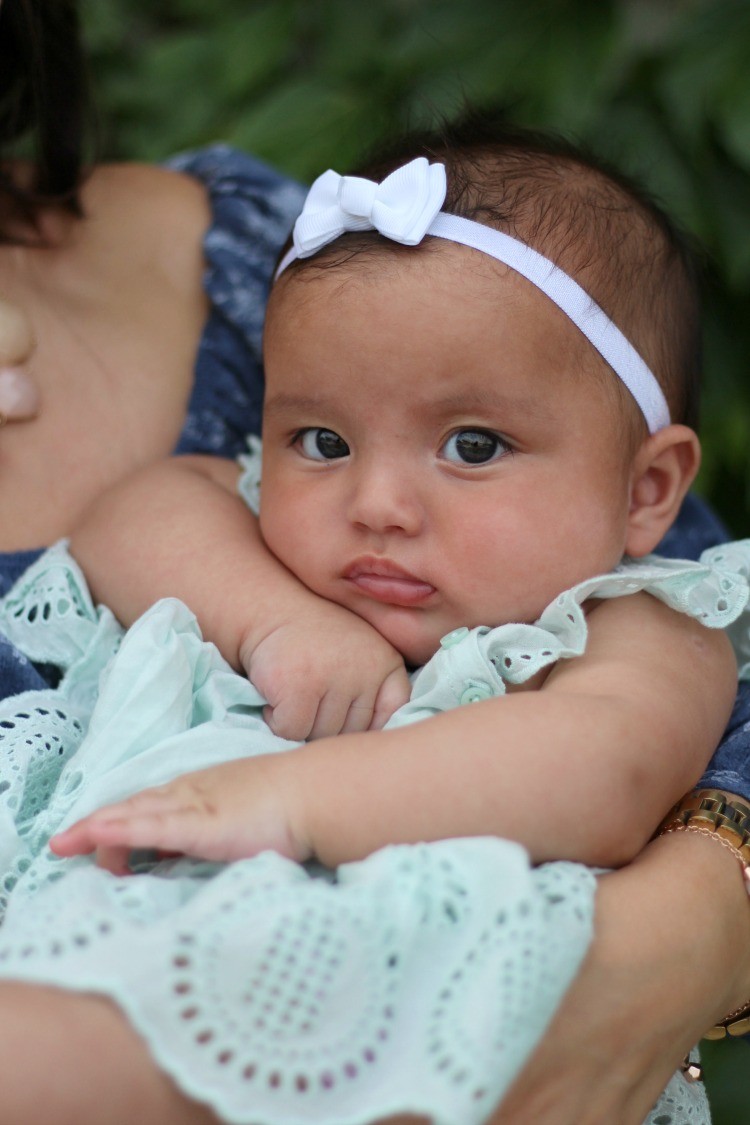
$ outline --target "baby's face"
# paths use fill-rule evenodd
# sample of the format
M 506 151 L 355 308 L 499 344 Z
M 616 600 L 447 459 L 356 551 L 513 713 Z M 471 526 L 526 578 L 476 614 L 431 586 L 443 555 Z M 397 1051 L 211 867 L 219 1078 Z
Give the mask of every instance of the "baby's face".
M 430 255 L 338 269 L 308 281 L 283 279 L 273 297 L 265 340 L 266 392 L 261 527 L 268 546 L 310 589 L 367 619 L 413 664 L 429 659 L 443 635 L 458 627 L 534 620 L 560 591 L 617 563 L 626 548 L 630 462 L 624 451 L 623 422 L 607 383 L 588 369 L 600 362 L 578 331 L 546 297 L 512 271 L 459 246 L 449 245 Z

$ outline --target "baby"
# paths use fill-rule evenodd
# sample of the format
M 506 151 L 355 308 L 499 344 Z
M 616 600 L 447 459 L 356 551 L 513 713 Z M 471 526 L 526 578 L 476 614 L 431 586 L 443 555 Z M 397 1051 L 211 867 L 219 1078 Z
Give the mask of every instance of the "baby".
M 238 495 L 236 465 L 191 457 L 146 470 L 93 509 L 70 543 L 98 598 L 128 623 L 164 594 L 181 596 L 242 681 L 184 626 L 184 608 L 163 602 L 137 621 L 108 670 L 87 739 L 65 768 L 46 813 L 17 832 L 65 858 L 95 853 L 104 872 L 85 860 L 23 870 L 2 930 L 0 974 L 101 991 L 123 1006 L 159 1061 L 183 1088 L 229 1121 L 368 1121 L 408 1109 L 451 1124 L 486 1121 L 546 1025 L 586 950 L 594 908 L 590 865 L 619 866 L 640 851 L 672 803 L 696 781 L 721 735 L 734 699 L 738 667 L 723 627 L 740 619 L 747 601 L 748 545 L 705 555 L 699 564 L 648 558 L 672 523 L 696 472 L 697 304 L 688 261 L 666 217 L 635 189 L 559 141 L 472 126 L 410 141 L 354 178 L 328 172 L 314 184 L 274 283 L 268 309 L 260 528 Z M 120 881 L 138 848 L 232 863 L 209 880 L 184 860 Z M 309 881 L 296 862 L 311 859 L 339 872 Z M 55 949 L 39 938 L 54 918 Z M 164 784 L 136 793 L 156 771 Z
M 464 133 L 405 147 L 358 178 L 327 173 L 313 186 L 267 308 L 261 533 L 270 553 L 331 608 L 330 622 L 301 613 L 313 665 L 338 658 L 370 678 L 369 692 L 345 693 L 337 671 L 306 707 L 308 730 L 275 728 L 289 737 L 344 732 L 279 757 L 236 762 L 96 814 L 52 842 L 59 855 L 97 849 L 120 871 L 130 846 L 148 845 L 226 860 L 270 848 L 299 860 L 314 856 L 331 866 L 364 856 L 385 844 L 491 834 L 522 841 L 536 862 L 554 857 L 615 866 L 636 855 L 668 808 L 697 779 L 724 727 L 734 695 L 737 668 L 725 637 L 642 592 L 620 599 L 593 588 L 585 597 L 585 653 L 557 664 L 558 651 L 526 658 L 536 673 L 507 676 L 508 697 L 375 739 L 361 727 L 380 724 L 404 688 L 394 649 L 411 666 L 424 665 L 454 630 L 536 621 L 562 592 L 652 551 L 669 528 L 699 465 L 699 444 L 693 428 L 697 377 L 696 300 L 688 262 L 666 218 L 634 189 L 559 143 L 524 134 Z M 226 657 L 272 699 L 277 666 L 298 660 L 299 635 L 263 659 L 267 638 L 251 643 L 258 616 L 290 617 L 283 598 L 256 577 L 249 518 L 235 510 L 236 467 L 192 460 L 149 471 L 96 512 L 71 542 L 98 596 L 127 620 L 165 591 L 182 595 Z M 373 627 L 359 651 L 345 647 L 336 606 Z M 544 798 L 544 832 L 526 800 L 507 802 L 509 778 L 517 792 Z M 638 568 L 626 563 L 616 593 L 639 589 Z M 129 554 L 118 542 L 117 527 L 144 546 Z M 209 590 L 204 543 L 216 555 Z M 465 698 L 496 694 L 484 685 Z M 375 632 L 393 647 L 374 648 Z M 273 711 L 291 712 L 285 699 Z

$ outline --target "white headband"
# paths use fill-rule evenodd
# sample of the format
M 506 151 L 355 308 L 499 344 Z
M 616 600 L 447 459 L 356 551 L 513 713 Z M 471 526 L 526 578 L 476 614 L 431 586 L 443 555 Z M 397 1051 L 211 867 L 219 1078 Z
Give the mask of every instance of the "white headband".
M 387 176 L 380 184 L 360 177 L 343 176 L 329 169 L 314 181 L 293 231 L 293 245 L 278 266 L 276 278 L 296 259 L 308 257 L 347 231 L 377 230 L 381 235 L 408 246 L 417 245 L 428 234 L 476 249 L 505 264 L 529 280 L 552 300 L 588 339 L 629 390 L 643 414 L 651 434 L 671 423 L 668 405 L 655 376 L 624 335 L 579 284 L 547 258 L 516 238 L 474 221 L 440 211 L 446 195 L 445 167 L 420 156 Z

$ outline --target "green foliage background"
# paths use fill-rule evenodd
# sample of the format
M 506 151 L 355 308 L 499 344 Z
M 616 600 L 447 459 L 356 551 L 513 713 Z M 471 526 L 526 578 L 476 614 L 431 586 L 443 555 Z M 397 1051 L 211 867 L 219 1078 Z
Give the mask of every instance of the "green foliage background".
M 415 124 L 440 113 L 452 114 L 464 101 L 509 103 L 523 123 L 553 127 L 577 135 L 644 180 L 705 246 L 712 263 L 708 278 L 703 429 L 705 456 L 700 485 L 723 513 L 735 535 L 746 535 L 750 490 L 750 380 L 745 373 L 750 347 L 750 0 L 213 0 L 86 0 L 83 13 L 104 125 L 105 156 L 157 160 L 176 150 L 222 139 L 250 150 L 306 181 L 331 164 L 342 169 L 396 125 Z
M 253 151 L 305 181 L 330 165 L 344 169 L 390 129 L 456 111 L 464 101 L 510 104 L 520 122 L 572 132 L 642 179 L 702 242 L 709 255 L 703 425 L 705 459 L 699 485 L 724 515 L 735 535 L 747 535 L 750 492 L 750 379 L 746 376 L 750 348 L 750 4 L 748 0 L 216 0 L 86 0 L 82 9 L 103 124 L 103 150 L 106 157 L 158 160 L 175 151 L 221 139 Z M 745 1044 L 714 1047 L 708 1058 L 716 1125 L 750 1124 L 750 1084 L 742 1078 L 750 1063 Z

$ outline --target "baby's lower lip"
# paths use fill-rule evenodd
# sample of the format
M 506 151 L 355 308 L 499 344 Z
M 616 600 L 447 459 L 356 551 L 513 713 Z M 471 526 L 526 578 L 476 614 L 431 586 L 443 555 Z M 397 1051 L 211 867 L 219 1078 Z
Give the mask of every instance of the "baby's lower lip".
M 421 580 L 402 577 L 385 576 L 366 572 L 357 574 L 348 579 L 359 591 L 374 600 L 393 605 L 407 607 L 415 606 L 424 602 L 435 593 L 435 587 Z

